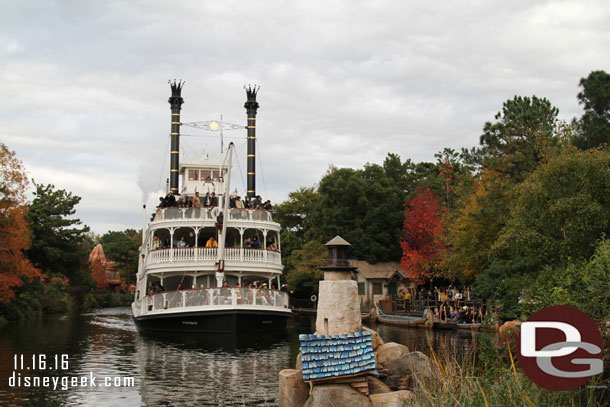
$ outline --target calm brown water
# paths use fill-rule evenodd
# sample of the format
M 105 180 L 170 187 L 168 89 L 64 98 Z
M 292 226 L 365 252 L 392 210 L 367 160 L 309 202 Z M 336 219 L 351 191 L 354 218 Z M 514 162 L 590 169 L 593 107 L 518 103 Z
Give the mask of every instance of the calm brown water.
M 298 351 L 298 333 L 311 333 L 313 319 L 309 317 L 296 317 L 290 321 L 287 332 L 272 335 L 208 336 L 163 335 L 143 336 L 136 331 L 129 308 L 113 308 L 72 316 L 51 316 L 38 320 L 0 328 L 0 405 L 13 406 L 270 406 L 277 405 L 279 370 L 293 367 Z M 407 345 L 411 349 L 430 354 L 430 347 L 448 346 L 459 354 L 469 348 L 474 334 L 450 331 L 434 331 L 378 325 L 374 326 L 386 342 L 394 341 Z M 25 387 L 25 376 L 49 376 L 49 387 Z M 96 385 L 72 386 L 71 377 L 94 377 Z M 44 370 L 34 370 L 33 354 L 37 365 L 41 357 L 46 365 Z M 67 355 L 67 366 L 61 364 L 62 355 Z M 110 386 L 103 386 L 108 379 Z M 133 377 L 133 386 L 128 382 Z M 20 357 L 24 354 L 23 365 Z M 15 382 L 20 378 L 21 385 Z

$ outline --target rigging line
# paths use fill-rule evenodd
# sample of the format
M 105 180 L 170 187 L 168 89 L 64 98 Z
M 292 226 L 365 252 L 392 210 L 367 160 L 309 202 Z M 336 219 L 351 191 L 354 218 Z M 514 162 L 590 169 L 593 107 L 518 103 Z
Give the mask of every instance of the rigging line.
M 167 153 L 169 149 L 169 145 L 171 140 L 171 136 L 168 136 L 168 142 L 166 146 L 166 150 L 164 156 L 163 163 L 161 167 L 161 171 L 159 179 L 157 190 L 161 189 L 161 185 L 164 169 L 165 171 L 165 163 L 167 159 Z
M 267 198 L 265 199 L 269 199 L 269 195 L 267 189 L 266 190 L 266 185 L 263 168 L 262 161 L 261 149 L 260 148 L 258 152 L 259 158 L 259 167 L 261 170 L 261 175 L 263 182 L 263 187 L 265 191 L 265 195 Z
M 196 158 L 198 154 L 196 150 L 188 143 L 183 143 L 182 146 L 186 145 L 194 154 L 194 158 Z
M 240 176 L 242 182 L 242 186 L 244 189 L 244 190 L 246 189 L 246 185 L 245 182 L 239 161 L 239 155 L 238 153 L 240 150 L 236 149 L 235 160 L 236 160 Z M 240 144 L 240 149 L 245 145 L 243 143 L 241 146 Z

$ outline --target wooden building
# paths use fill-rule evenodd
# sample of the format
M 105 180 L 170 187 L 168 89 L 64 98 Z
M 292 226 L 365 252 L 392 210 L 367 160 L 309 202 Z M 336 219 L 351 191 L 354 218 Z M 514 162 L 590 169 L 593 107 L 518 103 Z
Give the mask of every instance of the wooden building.
M 365 261 L 352 260 L 351 264 L 357 268 L 356 277 L 358 285 L 358 291 L 361 307 L 362 309 L 366 309 L 378 303 L 381 299 L 397 297 L 400 288 L 405 289 L 411 285 L 401 268 L 399 262 L 382 262 L 371 264 Z

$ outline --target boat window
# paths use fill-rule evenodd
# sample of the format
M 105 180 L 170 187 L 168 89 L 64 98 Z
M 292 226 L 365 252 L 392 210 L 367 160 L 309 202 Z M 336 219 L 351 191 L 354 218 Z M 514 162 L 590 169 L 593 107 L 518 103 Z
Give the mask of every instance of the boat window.
M 207 179 L 208 178 L 212 179 L 212 175 L 210 170 L 202 170 L 200 171 L 201 175 L 200 179 L 203 181 Z
M 374 282 L 373 285 L 373 295 L 381 295 L 382 293 L 382 283 L 380 282 Z
M 191 181 L 198 181 L 199 170 L 188 170 L 188 180 Z
M 363 282 L 358 282 L 358 294 L 360 295 L 364 295 L 365 293 L 365 287 Z

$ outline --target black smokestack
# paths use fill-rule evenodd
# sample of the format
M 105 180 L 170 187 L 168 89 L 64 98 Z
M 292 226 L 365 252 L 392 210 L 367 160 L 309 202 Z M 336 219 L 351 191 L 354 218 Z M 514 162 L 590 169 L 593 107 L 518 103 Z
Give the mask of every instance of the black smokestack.
M 171 87 L 172 93 L 171 97 L 168 100 L 171 106 L 171 133 L 170 168 L 170 191 L 175 194 L 179 194 L 178 190 L 179 170 L 179 155 L 180 117 L 181 105 L 185 102 L 181 96 L 181 91 L 184 84 L 183 80 L 175 81 L 169 81 Z
M 256 100 L 257 93 L 260 88 L 256 86 L 252 87 L 250 85 L 244 86 L 247 96 L 247 101 L 244 106 L 246 108 L 248 120 L 247 127 L 247 196 L 252 197 L 256 196 L 255 173 L 255 155 L 256 133 L 256 116 L 259 105 Z

